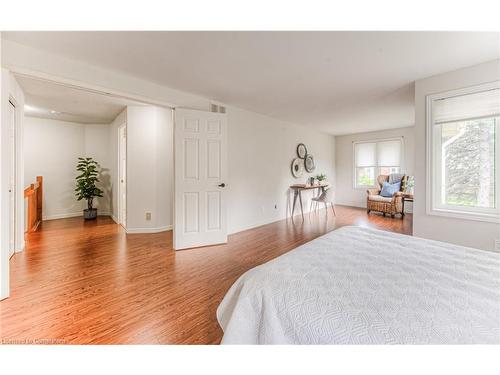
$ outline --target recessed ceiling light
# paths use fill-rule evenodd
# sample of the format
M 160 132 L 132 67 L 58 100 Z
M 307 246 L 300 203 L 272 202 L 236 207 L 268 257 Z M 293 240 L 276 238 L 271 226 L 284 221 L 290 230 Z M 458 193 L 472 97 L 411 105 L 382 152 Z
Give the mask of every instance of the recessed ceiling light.
M 53 114 L 60 114 L 62 113 L 54 110 L 50 110 L 50 113 Z

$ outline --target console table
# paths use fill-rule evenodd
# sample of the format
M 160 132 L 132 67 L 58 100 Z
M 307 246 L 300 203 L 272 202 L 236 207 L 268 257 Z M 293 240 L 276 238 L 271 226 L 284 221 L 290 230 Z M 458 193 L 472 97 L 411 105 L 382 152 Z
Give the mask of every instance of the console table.
M 299 184 L 295 184 L 290 186 L 290 188 L 293 192 L 293 202 L 291 215 L 292 219 L 293 219 L 295 207 L 297 199 L 297 197 L 299 198 L 301 211 L 302 219 L 304 219 L 303 208 L 302 200 L 302 196 L 301 192 L 304 190 L 310 190 L 317 189 L 321 191 L 321 193 L 330 185 L 328 184 L 319 184 L 313 185 Z

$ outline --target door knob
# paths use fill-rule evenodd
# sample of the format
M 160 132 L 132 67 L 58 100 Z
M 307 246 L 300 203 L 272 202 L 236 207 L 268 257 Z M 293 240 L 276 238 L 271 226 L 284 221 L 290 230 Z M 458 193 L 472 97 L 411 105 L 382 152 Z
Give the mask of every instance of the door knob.
M 225 187 L 225 183 L 222 183 L 217 186 L 224 188 Z

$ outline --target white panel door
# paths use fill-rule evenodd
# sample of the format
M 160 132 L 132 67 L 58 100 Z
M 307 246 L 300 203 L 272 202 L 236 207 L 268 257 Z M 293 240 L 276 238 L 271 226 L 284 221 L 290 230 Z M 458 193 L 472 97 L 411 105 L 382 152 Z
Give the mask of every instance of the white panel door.
M 16 179 L 16 108 L 11 102 L 9 108 L 10 145 L 10 153 L 11 157 L 9 186 L 9 257 L 13 255 L 15 251 L 15 235 L 16 237 L 15 223 L 16 219 L 15 214 L 15 203 L 16 193 L 15 195 L 16 185 L 15 183 Z
M 205 246 L 227 242 L 226 201 L 227 163 L 227 118 L 226 114 L 184 109 L 175 109 L 175 167 L 174 234 L 174 246 L 176 250 L 193 247 Z

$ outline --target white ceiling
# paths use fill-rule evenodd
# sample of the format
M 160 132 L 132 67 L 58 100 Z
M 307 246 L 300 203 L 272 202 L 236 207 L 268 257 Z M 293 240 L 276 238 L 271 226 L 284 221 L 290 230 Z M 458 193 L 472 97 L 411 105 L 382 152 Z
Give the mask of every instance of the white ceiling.
M 100 66 L 118 70 L 144 79 L 291 122 L 313 127 L 334 134 L 350 133 L 414 125 L 412 84 L 415 80 L 491 60 L 500 58 L 500 34 L 490 32 L 168 32 L 3 32 L 2 36 L 7 39 Z
M 25 113 L 27 116 L 60 120 L 65 121 L 88 124 L 110 124 L 122 110 L 128 105 L 140 105 L 139 103 L 129 100 L 86 91 L 24 76 L 15 76 L 18 82 L 22 88 L 25 94 Z

